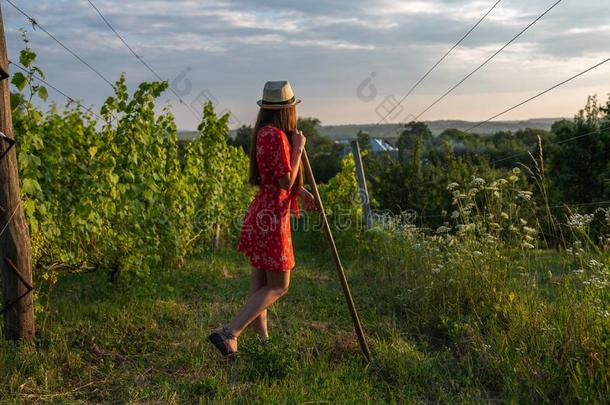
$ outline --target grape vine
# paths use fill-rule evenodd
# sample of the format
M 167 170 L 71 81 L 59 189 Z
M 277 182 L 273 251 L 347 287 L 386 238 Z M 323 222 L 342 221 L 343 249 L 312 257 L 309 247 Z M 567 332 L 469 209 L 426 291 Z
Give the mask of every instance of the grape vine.
M 34 261 L 37 269 L 48 269 L 45 277 L 57 277 L 49 269 L 103 268 L 115 275 L 124 271 L 144 274 L 161 265 L 175 265 L 181 263 L 186 256 L 209 247 L 218 236 L 228 242 L 235 238 L 237 229 L 233 224 L 247 205 L 252 189 L 247 183 L 248 159 L 241 149 L 228 144 L 228 115 L 217 117 L 211 103 L 204 105 L 202 121 L 198 128 L 200 135 L 182 150 L 179 145 L 175 120 L 168 106 L 159 113 L 155 113 L 155 102 L 168 87 L 167 82 L 141 83 L 132 95 L 128 91 L 124 75 L 117 81 L 115 94 L 107 98 L 99 114 L 106 121 L 98 120 L 78 105 L 70 104 L 62 111 L 54 103 L 45 111 L 35 105 L 34 99 L 47 100 L 47 89 L 35 82 L 34 75 L 44 78 L 44 73 L 36 64 L 36 55 L 29 47 L 24 33 L 25 47 L 20 54 L 20 64 L 32 73 L 16 73 L 11 80 L 16 90 L 11 96 L 23 200 L 34 248 Z

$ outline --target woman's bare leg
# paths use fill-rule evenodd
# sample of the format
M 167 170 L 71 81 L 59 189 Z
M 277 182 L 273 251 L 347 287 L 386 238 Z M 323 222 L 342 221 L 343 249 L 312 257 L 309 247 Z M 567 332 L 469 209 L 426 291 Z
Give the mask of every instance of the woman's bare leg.
M 235 318 L 228 326 L 229 331 L 237 337 L 242 333 L 244 329 L 266 309 L 281 297 L 287 293 L 290 280 L 290 271 L 272 271 L 266 270 L 267 284 L 251 295 Z M 237 340 L 227 340 L 226 345 L 232 350 L 237 350 Z
M 266 275 L 266 271 L 258 269 L 253 267 L 252 270 L 251 283 L 250 287 L 249 296 L 250 297 L 257 291 L 261 288 L 265 286 L 267 282 Z M 265 309 L 249 325 L 257 334 L 263 338 L 268 338 L 267 317 L 267 310 Z

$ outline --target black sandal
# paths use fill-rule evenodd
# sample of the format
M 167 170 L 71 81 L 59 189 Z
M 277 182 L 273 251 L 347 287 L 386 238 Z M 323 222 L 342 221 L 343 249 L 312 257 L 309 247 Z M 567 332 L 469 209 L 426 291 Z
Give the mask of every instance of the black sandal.
M 237 354 L 237 351 L 230 350 L 225 344 L 225 341 L 228 340 L 237 339 L 237 337 L 231 333 L 227 327 L 223 327 L 221 331 L 219 332 L 216 331 L 208 336 L 209 341 L 220 351 L 223 356 L 233 356 Z

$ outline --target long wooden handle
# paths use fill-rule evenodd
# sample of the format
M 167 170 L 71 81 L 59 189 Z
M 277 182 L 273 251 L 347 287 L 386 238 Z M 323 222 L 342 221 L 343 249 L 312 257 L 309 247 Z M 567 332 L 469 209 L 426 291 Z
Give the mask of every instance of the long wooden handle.
M 358 339 L 362 352 L 366 360 L 370 362 L 371 358 L 370 352 L 366 340 L 363 330 L 349 287 L 334 240 L 324 209 L 306 151 L 303 151 L 302 160 L 306 176 L 311 188 L 315 199 L 316 205 L 320 212 L 324 233 L 331 252 L 343 291 Z

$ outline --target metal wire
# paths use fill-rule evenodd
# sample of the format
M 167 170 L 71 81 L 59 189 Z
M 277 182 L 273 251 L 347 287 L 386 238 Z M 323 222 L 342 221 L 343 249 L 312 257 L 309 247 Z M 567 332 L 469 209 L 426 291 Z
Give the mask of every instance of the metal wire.
M 543 18 L 552 10 L 564 0 L 558 0 L 550 7 L 540 15 L 533 21 L 487 59 L 475 69 L 448 90 L 414 118 L 415 122 L 424 114 L 432 108 L 450 94 L 462 84 L 491 61 L 505 49 Z
M 601 202 L 583 203 L 579 203 L 575 204 L 565 203 L 558 205 L 549 206 L 548 209 L 558 209 L 568 207 L 568 208 L 573 207 L 575 208 L 580 207 L 586 207 L 591 206 L 596 207 L 600 207 L 604 205 L 610 205 L 610 201 L 599 201 Z M 436 215 L 417 215 L 417 218 L 423 218 L 421 219 L 432 218 L 438 218 L 449 217 L 449 214 L 443 215 L 438 214 Z M 543 206 L 535 208 L 539 210 L 546 209 L 546 207 Z
M 114 84 L 95 68 L 72 50 L 43 27 L 37 21 L 16 5 L 10 0 L 6 0 L 9 4 L 24 16 L 31 22 L 34 27 L 38 27 L 58 44 L 78 60 L 92 71 L 115 90 Z
M 409 90 L 394 107 L 390 109 L 388 113 L 375 125 L 378 125 L 385 121 L 387 117 L 407 99 L 413 92 L 428 76 L 433 71 L 446 59 L 448 55 L 464 41 L 483 21 L 497 6 L 502 0 L 497 0 L 492 6 L 477 22 L 472 28 L 467 32 L 430 68 Z
M 103 14 L 99 8 L 91 0 L 87 0 L 91 6 L 98 14 L 104 22 L 108 27 L 117 37 L 133 55 L 138 61 L 154 75 L 157 79 L 161 81 L 165 81 L 142 57 L 135 52 L 135 51 L 120 34 Z M 194 116 L 198 119 L 202 119 L 202 115 L 197 113 L 190 105 L 186 103 L 176 91 L 169 85 L 169 90 L 175 95 L 181 104 L 185 105 Z
M 572 137 L 561 141 L 548 143 L 551 145 L 558 145 L 576 140 L 582 138 L 590 136 L 610 129 L 610 125 L 605 127 L 583 134 Z M 513 158 L 522 156 L 530 154 L 533 151 L 524 152 L 499 159 L 491 162 L 492 165 L 502 161 L 508 160 Z
M 579 77 L 601 66 L 608 62 L 610 62 L 610 58 L 605 60 L 575 75 L 559 83 L 554 85 L 547 89 L 507 109 L 487 119 L 476 124 L 465 130 L 466 133 L 478 127 L 515 109 L 534 100 L 535 99 Z
M 110 124 L 113 122 L 106 120 L 90 108 L 85 106 L 80 102 L 48 82 L 44 79 L 36 75 L 31 71 L 17 63 L 13 62 L 9 59 L 9 64 L 14 66 L 24 72 L 30 75 L 35 79 L 40 82 L 44 84 L 55 91 L 63 96 L 71 103 L 75 103 L 80 107 L 87 111 L 99 119 Z
M 19 200 L 16 205 L 13 211 L 7 220 L 3 228 L 0 232 L 0 236 L 2 236 L 10 224 L 13 218 L 16 214 L 19 207 L 21 206 L 22 202 L 23 201 Z
M 15 145 L 15 140 L 10 138 L 2 132 L 0 130 L 0 140 L 1 140 L 8 145 L 7 147 L 1 155 L 0 153 L 0 160 L 2 160 L 10 151 Z

